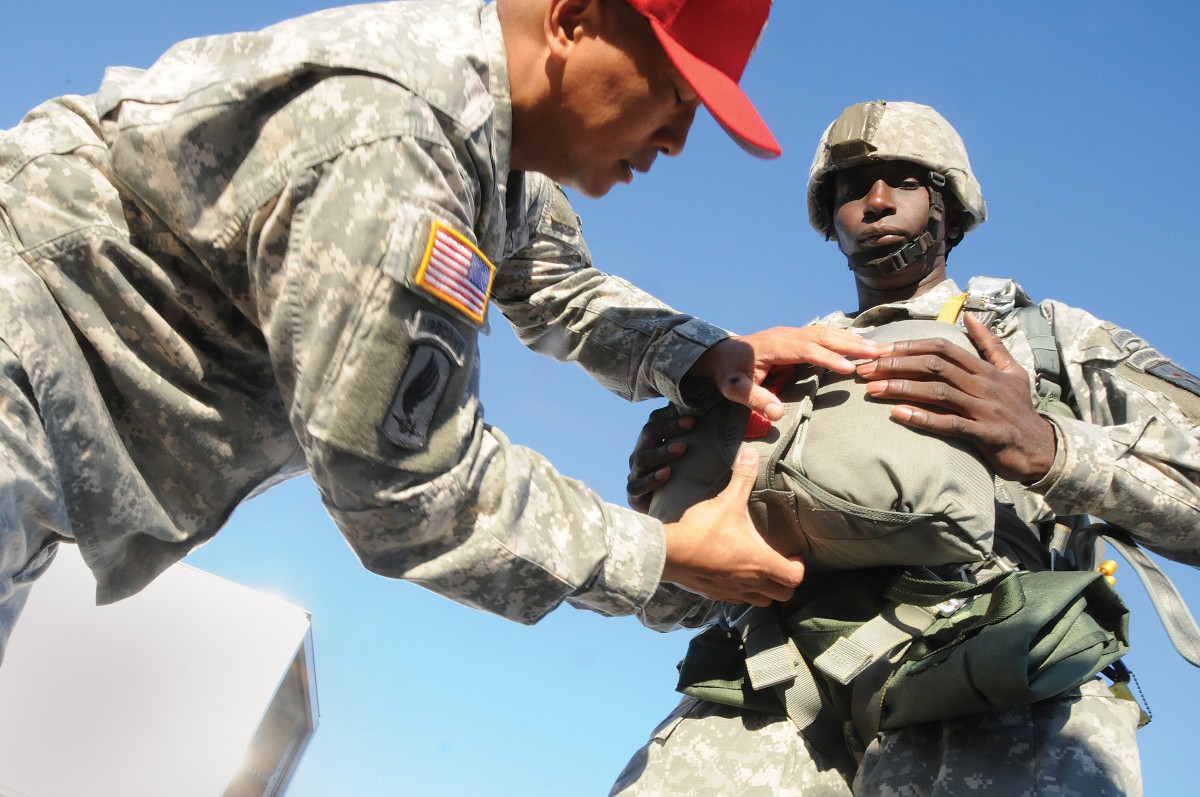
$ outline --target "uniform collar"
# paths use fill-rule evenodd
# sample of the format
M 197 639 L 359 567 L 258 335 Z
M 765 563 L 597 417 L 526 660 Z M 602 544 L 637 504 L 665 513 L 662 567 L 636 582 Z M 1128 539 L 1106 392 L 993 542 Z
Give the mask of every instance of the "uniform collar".
M 489 92 L 494 102 L 492 152 L 498 178 L 504 184 L 504 177 L 510 169 L 513 131 L 511 90 L 507 62 L 507 56 L 496 3 L 488 3 L 480 10 L 480 23 L 485 56 L 487 60 Z
M 822 319 L 822 323 L 843 328 L 857 328 L 870 329 L 893 321 L 907 319 L 932 319 L 936 318 L 947 300 L 963 292 L 952 279 L 947 278 L 928 292 L 916 298 L 878 305 L 854 316 L 838 311 Z

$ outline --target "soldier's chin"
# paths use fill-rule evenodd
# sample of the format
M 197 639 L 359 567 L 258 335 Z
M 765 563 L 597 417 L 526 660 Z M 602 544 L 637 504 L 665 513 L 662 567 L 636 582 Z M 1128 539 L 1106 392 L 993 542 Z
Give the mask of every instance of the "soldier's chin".
M 618 181 L 618 175 L 596 174 L 581 175 L 565 177 L 558 180 L 560 184 L 577 192 L 588 199 L 597 199 L 609 193 Z
M 851 265 L 856 268 L 866 267 L 876 261 L 890 256 L 908 244 L 908 239 L 900 242 L 877 247 L 864 251 L 856 253 L 850 258 Z M 897 271 L 907 270 L 921 260 L 919 259 Z

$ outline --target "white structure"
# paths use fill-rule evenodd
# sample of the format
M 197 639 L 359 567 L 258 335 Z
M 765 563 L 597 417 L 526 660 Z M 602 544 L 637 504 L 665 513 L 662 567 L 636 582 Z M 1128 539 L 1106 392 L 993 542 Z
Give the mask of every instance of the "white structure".
M 110 606 L 94 606 L 94 581 L 73 545 L 62 545 L 53 566 L 35 586 L 13 633 L 0 674 L 0 797 L 275 797 L 281 794 L 318 721 L 309 614 L 285 602 L 183 565 L 176 565 L 138 595 Z

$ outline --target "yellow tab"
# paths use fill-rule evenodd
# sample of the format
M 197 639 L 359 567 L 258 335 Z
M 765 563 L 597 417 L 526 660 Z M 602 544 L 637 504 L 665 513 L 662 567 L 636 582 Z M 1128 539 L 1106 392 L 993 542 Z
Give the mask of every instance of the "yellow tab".
M 953 324 L 956 322 L 968 295 L 966 292 L 960 295 L 952 297 L 945 302 L 936 320 L 942 322 Z
M 1108 689 L 1116 698 L 1129 701 L 1138 707 L 1139 715 L 1138 728 L 1144 727 L 1150 723 L 1151 719 L 1134 696 L 1129 688 L 1128 682 L 1115 682 Z

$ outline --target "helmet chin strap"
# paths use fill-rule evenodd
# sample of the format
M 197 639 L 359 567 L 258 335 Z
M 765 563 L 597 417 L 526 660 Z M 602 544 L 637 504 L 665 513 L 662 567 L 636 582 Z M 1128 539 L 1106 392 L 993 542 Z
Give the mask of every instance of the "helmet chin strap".
M 945 208 L 942 192 L 946 184 L 944 175 L 930 170 L 928 190 L 929 194 L 929 215 L 925 229 L 918 235 L 887 255 L 859 264 L 853 258 L 848 261 L 849 269 L 857 271 L 873 271 L 882 275 L 890 274 L 910 266 L 924 259 L 927 268 L 948 251 L 945 236 Z

